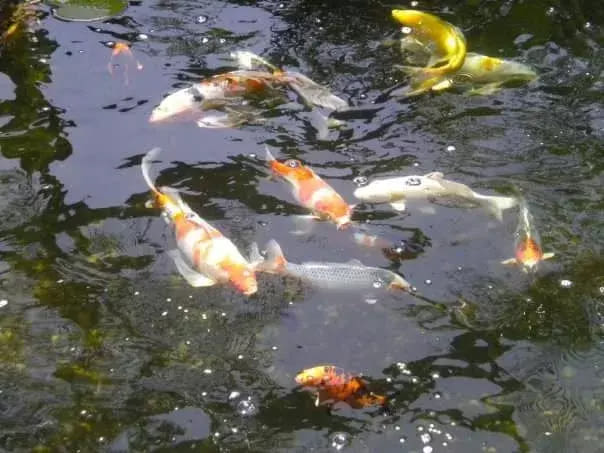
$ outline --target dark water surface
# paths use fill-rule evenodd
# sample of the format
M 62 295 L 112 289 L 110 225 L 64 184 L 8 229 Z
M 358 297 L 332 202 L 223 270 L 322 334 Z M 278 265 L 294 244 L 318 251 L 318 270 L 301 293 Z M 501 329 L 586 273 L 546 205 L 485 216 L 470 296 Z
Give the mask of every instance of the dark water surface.
M 123 17 L 90 24 L 58 21 L 45 8 L 39 25 L 4 48 L 0 58 L 0 272 L 0 362 L 0 451 L 219 451 L 292 452 L 337 450 L 356 452 L 602 452 L 604 447 L 604 222 L 602 194 L 604 119 L 601 100 L 604 87 L 603 12 L 599 0 L 451 1 L 420 2 L 416 7 L 434 12 L 463 28 L 471 51 L 517 59 L 538 69 L 539 81 L 484 97 L 448 92 L 398 101 L 383 94 L 404 79 L 392 66 L 401 62 L 398 50 L 386 43 L 399 35 L 389 9 L 405 4 L 349 0 L 276 2 L 148 0 L 132 3 Z M 539 227 L 545 250 L 557 253 L 533 278 L 498 263 L 512 255 L 516 211 L 506 212 L 502 224 L 480 210 L 435 206 L 398 214 L 385 205 L 360 205 L 354 217 L 394 240 L 404 241 L 414 251 L 394 262 L 375 249 L 360 248 L 330 224 L 318 224 L 309 236 L 292 236 L 294 214 L 303 214 L 281 182 L 267 180 L 260 157 L 266 143 L 279 155 L 303 159 L 352 203 L 355 178 L 439 171 L 482 192 L 524 193 Z M 260 276 L 258 295 L 248 299 L 226 287 L 189 288 L 166 254 L 172 235 L 156 211 L 144 208 L 149 193 L 140 174 L 140 157 L 153 146 L 163 147 L 158 182 L 181 189 L 191 206 L 246 251 L 251 242 L 277 238 L 292 261 L 355 259 L 402 273 L 426 300 L 407 294 L 382 295 L 371 305 L 364 295 L 323 292 L 274 276 Z M 147 116 L 166 94 L 202 77 L 233 69 L 228 53 L 244 47 L 325 84 L 354 105 L 343 128 L 318 141 L 309 111 L 295 101 L 268 113 L 266 122 L 237 129 L 207 130 L 190 123 L 149 125 Z M 391 410 L 314 407 L 312 395 L 296 387 L 293 377 L 300 369 L 327 362 L 365 375 L 375 391 L 391 398 Z M 122 65 L 109 75 L 107 41 L 128 41 L 145 70 L 130 67 L 126 85 Z

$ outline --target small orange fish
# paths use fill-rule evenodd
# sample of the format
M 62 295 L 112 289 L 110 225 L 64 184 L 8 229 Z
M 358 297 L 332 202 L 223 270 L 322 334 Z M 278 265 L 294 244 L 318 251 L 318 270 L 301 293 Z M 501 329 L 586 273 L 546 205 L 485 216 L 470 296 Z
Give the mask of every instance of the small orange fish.
M 328 403 L 345 402 L 353 408 L 360 408 L 377 405 L 382 406 L 386 404 L 386 397 L 369 392 L 365 383 L 360 377 L 349 374 L 340 368 L 330 365 L 319 365 L 302 371 L 295 376 L 295 382 L 304 387 L 311 387 L 317 389 L 317 396 L 314 404 L 318 406 L 323 403 Z
M 143 65 L 137 60 L 135 58 L 132 51 L 129 46 L 129 45 L 123 42 L 117 42 L 113 45 L 110 60 L 107 66 L 108 72 L 113 76 L 113 68 L 115 64 L 114 61 L 118 56 L 123 55 L 127 59 L 125 65 L 124 74 L 125 84 L 128 85 L 129 83 L 129 70 L 130 62 L 134 61 L 136 69 L 140 71 L 143 69 Z
M 328 219 L 337 225 L 338 229 L 342 229 L 348 227 L 351 223 L 351 218 L 353 207 L 345 202 L 343 198 L 328 184 L 317 175 L 313 170 L 308 167 L 303 165 L 299 160 L 290 159 L 282 163 L 276 160 L 267 148 L 266 153 L 266 158 L 273 172 L 287 180 L 292 186 L 292 192 L 297 201 L 303 206 L 311 210 L 316 217 Z
M 554 257 L 554 253 L 544 253 L 540 244 L 539 234 L 534 226 L 532 216 L 528 209 L 528 205 L 524 201 L 520 203 L 519 218 L 519 223 L 516 232 L 515 257 L 502 261 L 502 264 L 511 265 L 521 265 L 525 272 L 536 270 L 538 264 L 542 261 Z
M 174 227 L 175 238 L 177 243 L 177 249 L 167 253 L 173 259 L 178 270 L 191 286 L 195 287 L 212 286 L 218 283 L 229 283 L 242 293 L 249 296 L 257 292 L 257 283 L 255 275 L 255 266 L 244 258 L 234 244 L 219 231 L 196 214 L 181 198 L 176 190 L 168 188 L 157 189 L 149 176 L 149 168 L 151 161 L 158 153 L 160 149 L 154 148 L 144 157 L 142 163 L 143 176 L 149 187 L 155 196 L 155 204 L 163 210 L 167 219 Z

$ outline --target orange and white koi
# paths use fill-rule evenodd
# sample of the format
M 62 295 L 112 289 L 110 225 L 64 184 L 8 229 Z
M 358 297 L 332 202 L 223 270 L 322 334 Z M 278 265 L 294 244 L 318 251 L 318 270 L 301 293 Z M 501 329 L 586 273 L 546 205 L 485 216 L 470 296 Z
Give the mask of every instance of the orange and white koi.
M 235 51 L 232 56 L 243 69 L 213 76 L 200 82 L 171 94 L 164 99 L 152 112 L 149 121 L 153 123 L 175 118 L 187 113 L 194 113 L 219 107 L 225 102 L 234 108 L 233 101 L 243 97 L 261 93 L 285 86 L 295 91 L 308 105 L 322 107 L 333 110 L 342 110 L 348 107 L 347 102 L 331 93 L 327 88 L 296 72 L 282 70 L 273 65 L 262 58 L 248 51 Z M 200 126 L 207 127 L 203 122 Z
M 143 70 L 143 65 L 137 60 L 136 60 L 131 49 L 130 49 L 129 45 L 123 42 L 116 42 L 112 47 L 112 51 L 110 59 L 107 65 L 108 72 L 113 76 L 114 61 L 118 56 L 123 55 L 127 59 L 124 67 L 124 76 L 125 84 L 128 85 L 129 83 L 129 70 L 130 62 L 133 61 L 137 70 Z
M 339 402 L 345 402 L 353 408 L 360 408 L 377 405 L 384 406 L 387 401 L 385 396 L 378 395 L 368 390 L 366 383 L 361 377 L 349 374 L 342 369 L 338 367 L 330 365 L 319 365 L 302 371 L 296 375 L 295 379 L 296 383 L 304 387 L 316 388 L 316 394 L 315 405 L 318 406 L 324 403 L 331 404 Z
M 299 160 L 289 159 L 284 162 L 277 161 L 267 148 L 266 157 L 272 171 L 289 182 L 292 187 L 292 194 L 301 205 L 311 210 L 314 216 L 330 220 L 337 225 L 339 230 L 350 226 L 353 206 L 349 205 L 333 188 L 322 179 L 310 168 L 302 164 Z
M 530 213 L 526 201 L 520 202 L 519 217 L 519 223 L 515 234 L 516 238 L 515 245 L 515 257 L 502 261 L 502 264 L 511 265 L 520 265 L 525 272 L 536 270 L 539 263 L 544 260 L 552 258 L 556 255 L 550 252 L 546 253 L 543 252 L 539 235 L 534 225 L 533 217 Z
M 145 180 L 155 197 L 155 205 L 163 210 L 167 219 L 174 227 L 177 249 L 168 252 L 169 256 L 173 259 L 180 274 L 194 287 L 212 286 L 218 283 L 229 283 L 242 293 L 249 296 L 257 292 L 257 284 L 254 265 L 247 261 L 241 254 L 235 245 L 219 231 L 194 212 L 181 198 L 176 189 L 165 188 L 157 189 L 149 175 L 149 169 L 151 162 L 159 152 L 159 148 L 154 148 L 143 157 L 142 164 L 142 172 Z

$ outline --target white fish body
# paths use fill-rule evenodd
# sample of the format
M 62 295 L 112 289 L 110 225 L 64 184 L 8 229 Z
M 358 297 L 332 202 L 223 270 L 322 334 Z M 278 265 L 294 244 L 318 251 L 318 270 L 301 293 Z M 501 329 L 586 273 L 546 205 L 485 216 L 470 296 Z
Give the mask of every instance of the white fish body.
M 472 83 L 503 83 L 511 81 L 531 81 L 538 77 L 533 69 L 526 65 L 515 61 L 496 58 L 474 53 L 468 53 L 462 67 L 456 72 L 455 77 L 466 78 Z
M 501 220 L 503 210 L 513 207 L 517 204 L 517 200 L 511 197 L 491 196 L 479 194 L 464 184 L 444 179 L 444 175 L 439 172 L 433 172 L 422 176 L 416 175 L 375 180 L 368 184 L 355 190 L 354 196 L 363 201 L 373 203 L 390 203 L 394 209 L 401 211 L 406 209 L 405 200 L 438 198 L 439 197 L 455 197 L 478 203 L 486 208 Z

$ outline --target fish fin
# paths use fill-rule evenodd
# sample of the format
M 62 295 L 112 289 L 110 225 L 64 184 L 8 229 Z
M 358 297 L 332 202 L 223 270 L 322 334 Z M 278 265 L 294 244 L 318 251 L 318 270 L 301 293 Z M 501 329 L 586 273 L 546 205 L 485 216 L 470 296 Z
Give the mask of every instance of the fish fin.
M 437 83 L 431 87 L 432 92 L 433 91 L 439 91 L 444 90 L 449 88 L 453 85 L 453 81 L 450 79 L 445 79 L 440 82 Z
M 230 57 L 236 60 L 239 67 L 248 70 L 253 70 L 260 66 L 260 67 L 264 66 L 274 72 L 280 72 L 280 69 L 263 58 L 256 54 L 252 52 L 243 50 L 238 50 L 231 52 Z
M 270 151 L 268 147 L 268 146 L 265 145 L 265 160 L 268 162 L 272 162 L 276 160 L 276 159 Z
M 426 178 L 434 179 L 439 180 L 444 178 L 444 174 L 442 172 L 434 171 L 436 172 L 431 172 L 425 175 Z
M 198 119 L 196 123 L 198 127 L 203 128 L 217 129 L 224 128 L 229 128 L 233 127 L 238 126 L 246 122 L 246 120 L 244 116 L 237 117 L 236 115 L 232 115 L 227 113 L 221 114 L 211 114 L 205 115 Z
M 355 265 L 359 265 L 363 266 L 363 264 L 360 260 L 356 259 L 351 259 L 346 263 L 348 264 Z
M 547 252 L 549 253 L 543 253 L 542 258 L 540 259 L 545 260 L 550 259 L 554 257 L 555 257 L 555 253 L 551 252 Z
M 255 268 L 262 264 L 265 261 L 263 256 L 260 253 L 258 245 L 255 241 L 250 246 L 249 254 L 250 264 Z
M 322 219 L 318 216 L 314 215 L 310 214 L 311 215 L 299 215 L 293 216 L 294 222 L 296 225 L 296 229 L 290 232 L 293 234 L 296 235 L 305 235 L 310 233 L 314 227 L 316 221 Z
M 172 258 L 179 272 L 190 285 L 194 287 L 206 287 L 215 285 L 216 281 L 192 269 L 184 260 L 181 252 L 175 249 L 166 252 Z
M 503 215 L 503 211 L 510 208 L 514 207 L 518 204 L 518 200 L 514 197 L 494 196 L 480 196 L 476 198 L 486 205 L 487 209 L 500 221 L 502 221 Z
M 409 78 L 410 89 L 401 93 L 407 96 L 414 96 L 430 90 L 435 86 L 439 86 L 447 80 L 440 75 L 434 76 L 431 68 L 402 65 L 395 65 L 396 68 L 404 72 Z
M 512 258 L 508 259 L 501 261 L 501 264 L 506 265 L 518 265 L 518 262 L 516 258 Z
M 150 176 L 150 170 L 151 162 L 156 159 L 160 152 L 161 152 L 161 148 L 155 147 L 145 154 L 142 160 L 141 165 L 142 174 L 145 181 L 149 187 L 154 193 L 159 194 L 159 191 L 152 180 Z
M 258 270 L 270 273 L 280 273 L 284 272 L 287 262 L 279 245 L 273 238 L 267 244 L 267 257 L 262 264 L 259 265 Z
M 468 95 L 490 95 L 498 92 L 501 88 L 502 82 L 491 82 L 493 83 L 488 83 L 478 88 L 469 89 L 466 93 Z
M 338 111 L 344 110 L 349 107 L 347 102 L 329 91 L 329 89 L 313 81 L 307 77 L 296 72 L 288 72 L 284 72 L 284 79 L 289 85 L 308 105 L 322 107 Z
M 402 212 L 406 210 L 406 204 L 404 200 L 400 200 L 395 202 L 390 203 L 390 206 L 397 211 Z

